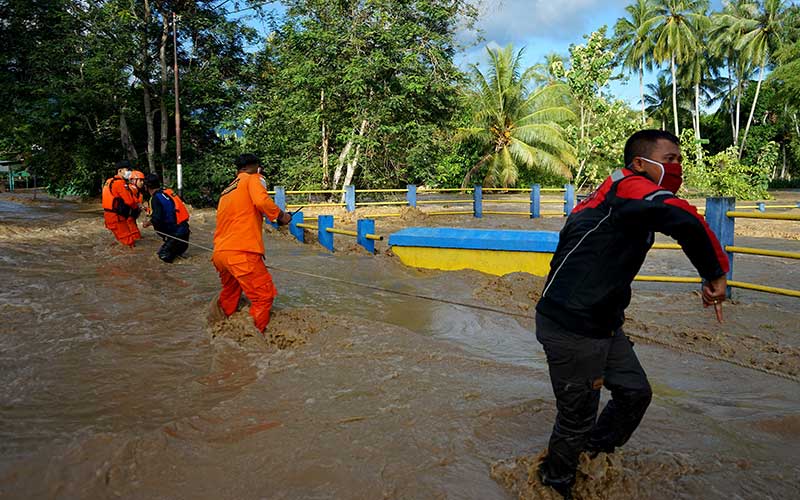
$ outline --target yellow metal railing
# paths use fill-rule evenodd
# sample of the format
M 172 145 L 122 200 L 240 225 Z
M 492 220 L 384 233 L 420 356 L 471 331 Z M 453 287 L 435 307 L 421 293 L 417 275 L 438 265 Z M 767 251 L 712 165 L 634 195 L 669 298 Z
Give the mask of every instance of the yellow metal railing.
M 529 212 L 522 212 L 500 211 L 487 211 L 485 210 L 481 213 L 485 214 L 494 215 L 510 215 L 523 216 L 530 217 L 531 213 Z
M 453 199 L 447 200 L 419 200 L 416 202 L 418 205 L 433 204 L 464 204 L 473 203 L 473 200 Z
M 748 218 L 755 219 L 778 220 L 783 220 L 800 221 L 800 214 L 786 214 L 782 213 L 774 214 L 757 213 L 733 211 L 727 211 L 726 216 L 733 218 Z
M 326 232 L 336 234 L 344 235 L 353 237 L 357 237 L 358 233 L 356 231 L 346 230 L 335 228 L 326 228 Z M 302 223 L 299 223 L 295 226 L 303 229 L 314 230 L 319 230 L 319 226 L 315 225 Z M 384 235 L 371 234 L 366 234 L 365 238 L 376 241 L 384 241 Z
M 800 259 L 800 253 L 798 252 L 779 251 L 746 247 L 732 246 L 726 246 L 725 250 L 732 253 L 736 253 L 756 255 L 794 259 Z
M 375 206 L 384 205 L 388 206 L 397 205 L 408 205 L 408 201 L 383 201 L 379 202 L 357 202 L 355 207 L 362 206 Z
M 286 207 L 287 209 L 296 208 L 302 208 L 325 207 L 340 207 L 346 205 L 343 203 L 317 203 L 315 204 L 307 204 L 303 205 L 299 204 L 287 204 Z

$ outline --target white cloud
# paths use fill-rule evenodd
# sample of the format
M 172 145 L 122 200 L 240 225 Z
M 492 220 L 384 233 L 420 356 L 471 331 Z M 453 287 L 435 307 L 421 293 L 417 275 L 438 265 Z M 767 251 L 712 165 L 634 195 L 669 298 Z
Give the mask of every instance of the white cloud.
M 580 35 L 597 28 L 603 23 L 597 18 L 606 18 L 609 11 L 620 11 L 630 0 L 482 0 L 479 6 L 480 16 L 477 24 L 483 31 L 483 35 L 486 40 L 493 40 L 502 45 L 511 42 L 517 42 L 535 37 L 541 37 L 557 40 L 571 40 Z

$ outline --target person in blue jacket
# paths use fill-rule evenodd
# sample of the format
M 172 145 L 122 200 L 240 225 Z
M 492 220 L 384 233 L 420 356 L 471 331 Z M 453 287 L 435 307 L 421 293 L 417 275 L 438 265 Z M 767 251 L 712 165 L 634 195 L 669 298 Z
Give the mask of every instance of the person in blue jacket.
M 151 173 L 146 176 L 144 183 L 151 197 L 150 201 L 151 209 L 150 220 L 145 222 L 142 226 L 147 227 L 152 225 L 156 232 L 165 241 L 156 253 L 160 259 L 167 263 L 171 263 L 187 250 L 190 231 L 188 222 L 189 214 L 185 205 L 178 195 L 170 189 L 164 189 L 160 178 L 157 174 Z

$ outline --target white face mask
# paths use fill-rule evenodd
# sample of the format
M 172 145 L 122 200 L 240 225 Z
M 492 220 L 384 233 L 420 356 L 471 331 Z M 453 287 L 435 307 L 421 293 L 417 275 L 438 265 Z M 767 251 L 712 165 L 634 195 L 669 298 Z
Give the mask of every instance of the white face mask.
M 659 179 L 657 182 L 658 186 L 662 185 L 662 182 L 664 178 L 665 173 L 665 169 L 663 164 L 643 157 L 639 157 L 639 158 L 652 164 L 657 165 L 659 166 L 661 170 L 661 174 Z
M 132 172 L 131 170 L 125 170 L 123 174 L 123 178 L 126 180 L 129 180 L 131 176 Z

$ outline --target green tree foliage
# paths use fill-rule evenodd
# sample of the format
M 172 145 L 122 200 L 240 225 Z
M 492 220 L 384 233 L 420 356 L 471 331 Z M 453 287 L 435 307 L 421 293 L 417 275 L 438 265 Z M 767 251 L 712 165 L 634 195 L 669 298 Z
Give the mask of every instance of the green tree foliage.
M 641 114 L 641 124 L 645 126 L 647 117 L 646 113 L 644 91 L 644 69 L 651 70 L 653 66 L 652 47 L 653 40 L 649 33 L 643 30 L 646 22 L 654 16 L 656 7 L 652 0 L 637 0 L 632 4 L 627 6 L 626 11 L 630 17 L 619 18 L 615 26 L 614 35 L 621 64 L 624 69 L 637 71 L 639 79 Z
M 681 133 L 681 146 L 684 156 L 684 189 L 694 190 L 697 194 L 716 196 L 728 196 L 743 200 L 767 200 L 770 175 L 778 156 L 778 145 L 771 141 L 763 147 L 757 161 L 753 166 L 740 162 L 737 148 L 733 145 L 715 155 L 709 155 L 702 152 L 702 146 L 689 128 Z
M 675 135 L 679 133 L 677 74 L 677 67 L 699 52 L 700 41 L 696 30 L 697 26 L 702 26 L 708 22 L 703 13 L 708 5 L 708 0 L 658 0 L 656 14 L 642 25 L 641 32 L 646 33 L 652 32 L 654 37 L 653 46 L 653 56 L 658 63 L 669 61 L 672 80 L 672 90 L 673 120 Z
M 567 132 L 570 142 L 576 145 L 576 155 L 577 161 L 574 176 L 577 186 L 594 185 L 611 170 L 619 165 L 625 140 L 634 131 L 638 128 L 637 119 L 624 102 L 603 96 L 602 90 L 611 78 L 615 56 L 611 49 L 612 43 L 605 35 L 605 26 L 586 37 L 586 43 L 570 46 L 570 58 L 568 68 L 558 61 L 554 65 L 554 74 L 564 80 L 570 92 L 571 99 L 579 117 L 578 123 L 568 125 Z
M 231 122 L 244 94 L 243 70 L 248 62 L 243 48 L 254 40 L 254 32 L 226 19 L 225 11 L 216 9 L 212 0 L 189 2 L 107 0 L 103 2 L 83 2 L 76 0 L 44 0 L 40 2 L 9 0 L 0 3 L 0 14 L 5 21 L 0 26 L 0 76 L 7 99 L 2 102 L 5 119 L 0 127 L 3 156 L 23 156 L 28 169 L 40 175 L 55 193 L 97 194 L 103 180 L 112 173 L 114 161 L 129 157 L 141 170 L 162 172 L 167 180 L 175 179 L 173 64 L 171 11 L 178 11 L 178 63 L 183 89 L 181 97 L 185 173 L 189 178 L 207 166 L 206 161 L 228 147 L 216 132 Z
M 274 32 L 257 58 L 256 82 L 246 114 L 248 122 L 244 130 L 247 145 L 262 152 L 273 172 L 281 175 L 280 183 L 292 186 L 338 188 L 347 183 L 367 187 L 426 181 L 432 168 L 444 153 L 447 140 L 439 131 L 447 128 L 458 106 L 460 73 L 453 63 L 455 49 L 454 34 L 460 19 L 470 19 L 474 12 L 468 3 L 437 0 L 394 2 L 386 0 L 368 2 L 346 1 L 298 0 L 287 2 L 289 8 L 286 18 L 274 26 Z
M 572 145 L 565 140 L 561 124 L 574 118 L 574 114 L 565 104 L 565 97 L 568 90 L 563 84 L 546 85 L 530 90 L 529 85 L 535 68 L 529 68 L 526 72 L 521 70 L 521 50 L 515 53 L 511 45 L 501 49 L 486 49 L 490 59 L 489 73 L 485 75 L 476 65 L 472 65 L 472 74 L 475 85 L 471 97 L 476 103 L 470 126 L 460 129 L 460 140 L 471 141 L 480 146 L 482 154 L 480 159 L 464 178 L 462 186 L 468 186 L 471 178 L 483 169 L 486 173 L 483 182 L 491 186 L 496 185 L 506 187 L 516 185 L 521 167 L 556 172 L 567 177 L 571 176 L 570 167 L 575 161 Z
M 763 2 L 746 4 L 742 10 L 742 15 L 735 17 L 730 25 L 731 31 L 740 35 L 735 45 L 740 57 L 753 62 L 759 69 L 759 74 L 755 94 L 739 150 L 740 157 L 745 149 L 748 132 L 752 123 L 765 71 L 772 58 L 775 51 L 780 45 L 784 34 L 783 23 L 786 7 L 786 2 L 782 0 L 764 0 Z

